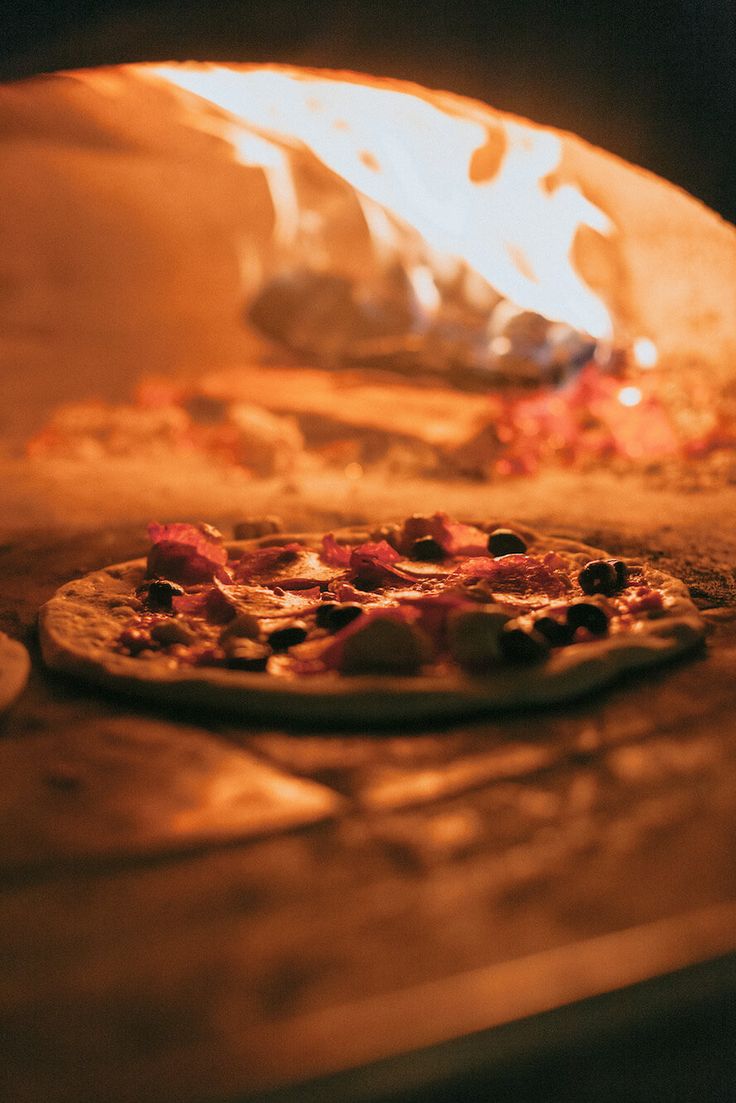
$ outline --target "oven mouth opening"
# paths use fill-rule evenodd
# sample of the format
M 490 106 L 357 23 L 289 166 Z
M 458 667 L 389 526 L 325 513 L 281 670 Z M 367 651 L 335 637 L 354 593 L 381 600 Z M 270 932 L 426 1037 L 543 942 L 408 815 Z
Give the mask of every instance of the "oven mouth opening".
M 3 322 L 5 360 L 19 404 L 15 435 L 37 480 L 77 482 L 85 466 L 145 463 L 151 471 L 194 459 L 218 473 L 303 486 L 339 487 L 343 500 L 372 479 L 451 479 L 482 487 L 563 469 L 579 476 L 633 471 L 683 487 L 731 482 L 736 428 L 731 365 L 736 359 L 732 290 L 736 283 L 736 232 L 674 186 L 574 137 L 501 113 L 469 99 L 388 79 L 270 65 L 142 64 L 64 73 L 0 88 L 0 106 L 11 141 L 24 142 L 37 176 L 10 171 L 4 189 L 13 212 L 3 266 L 12 306 Z

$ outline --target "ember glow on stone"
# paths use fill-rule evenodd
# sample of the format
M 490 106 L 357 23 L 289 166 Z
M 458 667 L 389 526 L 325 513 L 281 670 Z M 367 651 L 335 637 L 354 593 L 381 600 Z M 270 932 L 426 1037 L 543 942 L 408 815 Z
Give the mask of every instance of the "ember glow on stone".
M 647 369 L 655 367 L 658 362 L 658 351 L 656 345 L 649 338 L 641 337 L 634 341 L 633 348 L 634 359 L 639 367 Z
M 632 386 L 627 386 L 622 388 L 618 393 L 618 401 L 624 406 L 629 407 L 633 407 L 639 404 L 642 399 L 642 392 L 638 387 Z

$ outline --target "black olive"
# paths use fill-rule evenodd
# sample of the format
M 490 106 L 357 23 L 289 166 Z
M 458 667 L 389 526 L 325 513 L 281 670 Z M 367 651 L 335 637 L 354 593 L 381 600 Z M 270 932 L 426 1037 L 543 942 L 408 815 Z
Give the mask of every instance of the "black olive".
M 488 549 L 492 557 L 500 557 L 509 554 L 521 554 L 525 553 L 527 549 L 527 545 L 521 536 L 511 530 L 507 529 L 499 528 L 490 533 L 488 540 Z
M 338 603 L 333 601 L 323 603 L 316 609 L 316 625 L 319 627 L 324 628 L 328 627 L 329 614 L 339 607 Z
M 437 562 L 442 561 L 445 557 L 445 552 L 441 544 L 430 536 L 425 536 L 414 541 L 409 552 L 409 556 L 413 561 L 432 562 Z
M 585 594 L 598 594 L 611 595 L 619 588 L 618 575 L 615 567 L 611 561 L 603 560 L 594 560 L 588 562 L 579 573 L 578 580 L 581 588 Z
M 616 574 L 617 588 L 622 589 L 626 587 L 628 583 L 628 568 L 625 562 L 615 559 L 609 561 Z
M 501 653 L 505 659 L 511 662 L 528 663 L 540 661 L 547 655 L 550 645 L 546 638 L 535 630 L 527 631 L 519 627 L 505 627 L 499 637 L 499 646 Z
M 551 646 L 555 647 L 568 645 L 572 641 L 573 631 L 569 625 L 558 620 L 550 616 L 544 616 L 534 621 L 534 629 L 546 638 Z
M 164 611 L 171 611 L 173 598 L 184 594 L 184 588 L 178 584 L 165 579 L 155 579 L 147 585 L 146 602 L 149 608 Z
M 354 578 L 352 584 L 354 588 L 363 592 L 369 592 L 375 590 L 379 585 L 381 580 L 377 573 L 370 575 L 359 575 Z
M 251 671 L 265 671 L 271 652 L 271 648 L 252 639 L 234 638 L 225 643 L 224 647 L 227 667 L 231 669 Z
M 608 629 L 608 617 L 603 609 L 596 604 L 585 602 L 577 602 L 568 607 L 566 618 L 568 624 L 574 630 L 582 626 L 595 635 L 605 635 Z
M 305 627 L 297 624 L 278 629 L 271 632 L 268 638 L 268 642 L 273 651 L 283 651 L 287 650 L 291 647 L 301 643 L 307 638 L 307 631 Z
M 363 613 L 363 609 L 358 603 L 347 603 L 343 604 L 333 603 L 326 603 L 317 608 L 316 622 L 319 627 L 326 628 L 329 632 L 334 633 L 345 627 Z

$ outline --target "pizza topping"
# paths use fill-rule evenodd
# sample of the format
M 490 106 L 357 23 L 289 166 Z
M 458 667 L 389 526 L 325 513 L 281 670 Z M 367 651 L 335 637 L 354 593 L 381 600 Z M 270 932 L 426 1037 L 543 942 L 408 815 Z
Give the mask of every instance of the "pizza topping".
M 430 649 L 427 640 L 418 628 L 404 620 L 394 619 L 387 616 L 378 616 L 369 620 L 345 640 L 341 652 L 338 667 L 344 674 L 378 674 L 411 675 L 418 673 L 423 663 L 428 659 Z
M 357 573 L 365 563 L 370 561 L 383 566 L 390 566 L 400 561 L 400 555 L 386 540 L 375 542 L 368 542 L 357 546 L 352 549 L 349 560 L 350 569 Z
M 180 620 L 172 618 L 166 618 L 153 625 L 150 630 L 150 637 L 164 647 L 176 644 L 190 645 L 196 641 L 196 633 Z
M 451 655 L 460 666 L 472 673 L 480 673 L 488 670 L 498 663 L 501 656 L 499 641 L 502 632 L 509 619 L 507 614 L 497 609 L 473 609 L 457 611 L 448 618 L 447 625 L 448 644 Z
M 319 605 L 321 594 L 319 587 L 291 591 L 275 585 L 271 588 L 263 584 L 234 583 L 229 586 L 216 581 L 215 586 L 230 609 L 232 617 L 242 613 L 257 618 L 263 617 L 274 618 L 290 618 L 310 612 Z
M 628 573 L 626 565 L 621 560 L 606 560 L 601 559 L 589 561 L 578 574 L 578 581 L 583 592 L 587 594 L 599 594 L 609 595 L 626 586 L 628 579 Z
M 416 514 L 406 520 L 398 538 L 398 547 L 408 555 L 418 540 L 430 537 L 441 547 L 447 556 L 469 556 L 486 554 L 487 535 L 475 526 L 453 521 L 444 512 L 438 512 L 430 516 Z
M 213 586 L 197 589 L 190 593 L 174 597 L 172 603 L 175 613 L 201 617 L 211 624 L 225 624 L 232 620 L 236 613 L 235 603 L 230 599 L 228 590 L 216 582 Z
M 539 662 L 547 656 L 550 648 L 550 642 L 543 635 L 534 629 L 526 630 L 514 622 L 509 622 L 502 632 L 499 638 L 499 647 L 504 658 L 508 661 L 514 663 L 526 663 Z
M 141 587 L 139 593 L 143 597 L 148 608 L 157 611 L 172 611 L 172 598 L 184 595 L 184 588 L 179 584 L 166 579 L 157 578 Z
M 565 646 L 573 641 L 574 630 L 571 626 L 549 615 L 544 615 L 534 621 L 534 629 L 547 639 L 548 643 L 553 647 Z
M 477 604 L 494 604 L 495 600 L 494 596 L 488 585 L 482 581 L 478 581 L 463 587 L 462 592 L 465 598 Z
M 233 637 L 225 642 L 223 646 L 226 665 L 231 669 L 250 671 L 264 671 L 272 652 L 270 647 L 251 639 Z
M 583 601 L 579 601 L 570 605 L 567 612 L 567 624 L 573 629 L 584 628 L 594 635 L 604 635 L 608 631 L 609 619 L 605 611 L 600 605 Z
M 128 627 L 121 632 L 118 641 L 121 648 L 129 652 L 130 655 L 138 655 L 143 651 L 154 646 L 150 633 L 147 629 L 134 627 Z
M 400 591 L 393 593 L 400 609 L 404 610 L 414 618 L 414 622 L 423 630 L 434 643 L 437 650 L 444 650 L 447 646 L 448 619 L 460 610 L 472 609 L 461 590 L 452 589 L 438 592 L 419 593 L 414 590 Z
M 345 576 L 351 557 L 355 550 L 350 546 L 343 548 L 336 544 L 337 552 L 332 549 L 328 552 L 305 547 L 293 542 L 289 544 L 262 548 L 244 555 L 234 569 L 237 581 L 252 584 L 258 583 L 273 590 L 306 591 L 324 589 L 330 582 Z M 364 545 L 371 549 L 375 545 Z
M 570 562 L 557 552 L 551 551 L 545 554 L 542 558 L 543 563 L 550 571 L 560 571 L 567 572 L 570 568 Z
M 249 639 L 257 639 L 260 634 L 260 628 L 258 620 L 255 616 L 247 612 L 239 612 L 234 617 L 225 627 L 220 634 L 220 640 L 236 639 L 240 640 Z
M 619 589 L 625 588 L 629 582 L 629 571 L 626 563 L 618 559 L 609 560 L 616 573 L 617 584 Z
M 190 652 L 189 658 L 192 663 L 199 666 L 216 666 L 221 665 L 225 662 L 226 656 L 224 648 L 217 646 L 206 646 L 197 650 Z
M 316 618 L 317 626 L 327 629 L 329 633 L 334 633 L 344 628 L 363 613 L 363 607 L 356 603 L 350 603 L 340 604 L 332 602 L 323 604 L 317 609 Z
M 641 586 L 621 599 L 629 613 L 636 614 L 647 612 L 656 612 L 661 611 L 664 607 L 664 602 L 661 593 L 646 586 Z
M 328 533 L 322 537 L 322 557 L 326 563 L 335 566 L 348 567 L 353 549 L 351 545 L 338 543 L 332 533 Z
M 267 585 L 278 585 L 273 579 L 278 578 L 284 569 L 295 563 L 304 549 L 300 544 L 292 542 L 288 544 L 262 548 L 244 554 L 238 562 L 235 568 L 235 579 L 239 581 L 247 581 L 251 582 L 262 581 Z
M 227 562 L 227 551 L 222 545 L 222 535 L 210 525 L 194 525 L 185 523 L 161 524 L 152 522 L 147 529 L 152 542 L 147 561 L 147 577 L 171 580 L 183 585 L 191 585 L 217 578 L 228 582 L 229 576 L 225 566 Z
M 333 601 L 323 601 L 317 609 L 315 616 L 315 621 L 318 628 L 327 628 L 328 624 L 328 617 L 331 612 L 339 607 L 337 602 Z
M 487 551 L 494 557 L 500 557 L 512 554 L 524 554 L 527 550 L 527 545 L 523 538 L 512 530 L 504 528 L 497 528 L 487 537 Z
M 381 600 L 381 596 L 357 589 L 355 586 L 347 582 L 337 582 L 330 585 L 330 591 L 332 595 L 337 602 L 344 603 L 359 604 L 363 606 L 373 604 Z
M 278 628 L 270 632 L 268 638 L 268 642 L 272 650 L 276 652 L 285 651 L 292 647 L 305 641 L 308 635 L 306 626 L 301 622 L 294 622 L 293 624 L 282 628 Z
M 395 586 L 413 578 L 410 574 L 395 566 L 401 557 L 385 540 L 374 543 L 366 543 L 353 549 L 350 557 L 349 566 L 350 577 L 357 590 L 374 590 L 381 586 Z
M 145 602 L 144 612 L 134 616 L 116 640 L 119 651 L 151 660 L 162 654 L 168 662 L 301 677 L 334 671 L 346 674 L 416 674 L 426 663 L 439 662 L 441 670 L 451 661 L 470 674 L 483 675 L 503 666 L 541 662 L 551 650 L 629 629 L 632 618 L 655 616 L 665 608 L 662 592 L 645 584 L 643 571 L 613 558 L 582 561 L 578 554 L 553 551 L 530 556 L 524 539 L 512 529 L 496 528 L 488 535 L 476 526 L 452 522 L 444 513 L 414 516 L 392 529 L 389 542 L 377 529 L 374 539 L 357 545 L 340 542 L 329 532 L 318 547 L 292 541 L 247 551 L 228 572 L 226 552 L 215 529 L 185 524 L 150 525 L 153 546 L 147 564 L 154 575 L 137 591 Z
M 413 560 L 421 562 L 441 562 L 445 557 L 445 552 L 441 544 L 433 536 L 425 536 L 414 541 L 409 551 L 409 557 Z
M 483 580 L 495 592 L 524 594 L 543 593 L 550 597 L 562 596 L 570 585 L 562 572 L 552 569 L 539 558 L 520 554 L 510 554 L 499 558 L 479 557 L 469 559 L 457 567 L 447 581 L 472 584 Z

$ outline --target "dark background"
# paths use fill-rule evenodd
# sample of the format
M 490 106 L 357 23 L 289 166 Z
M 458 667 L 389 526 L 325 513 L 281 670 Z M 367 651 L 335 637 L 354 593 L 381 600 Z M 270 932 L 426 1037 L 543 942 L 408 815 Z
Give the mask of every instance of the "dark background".
M 424 0 L 420 3 L 358 3 L 354 0 L 327 0 L 299 5 L 288 0 L 207 2 L 203 0 L 26 0 L 6 8 L 0 48 L 0 75 L 6 78 L 65 67 L 121 61 L 172 58 L 278 60 L 401 76 L 471 95 L 538 121 L 569 129 L 683 186 L 729 219 L 736 222 L 736 3 L 732 0 L 573 0 L 556 4 L 553 0 Z

